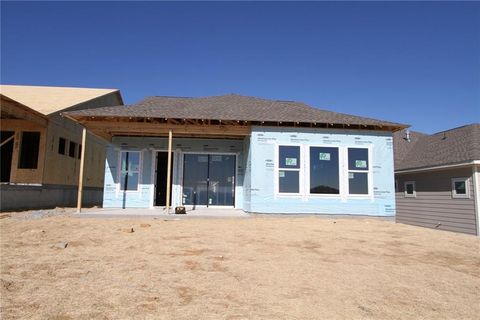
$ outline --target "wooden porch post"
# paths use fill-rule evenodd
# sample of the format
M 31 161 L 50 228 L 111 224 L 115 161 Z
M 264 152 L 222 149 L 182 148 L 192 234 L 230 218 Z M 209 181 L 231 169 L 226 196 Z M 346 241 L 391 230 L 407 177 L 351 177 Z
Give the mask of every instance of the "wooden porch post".
M 171 184 L 171 177 L 172 157 L 172 131 L 173 130 L 169 129 L 168 140 L 168 153 L 167 172 L 167 179 L 166 200 L 166 213 L 169 214 L 170 212 L 170 204 Z
M 84 126 L 82 133 L 82 143 L 81 156 L 80 163 L 79 180 L 78 184 L 77 205 L 77 213 L 81 213 L 82 201 L 83 185 L 84 169 L 86 149 L 86 140 L 87 132 L 85 127 Z

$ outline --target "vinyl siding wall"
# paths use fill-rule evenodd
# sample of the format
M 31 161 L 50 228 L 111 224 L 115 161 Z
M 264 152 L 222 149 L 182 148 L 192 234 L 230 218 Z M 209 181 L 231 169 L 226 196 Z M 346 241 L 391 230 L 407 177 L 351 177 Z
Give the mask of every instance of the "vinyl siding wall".
M 397 191 L 396 194 L 396 222 L 437 229 L 472 234 L 477 234 L 474 201 L 474 192 L 472 170 L 470 167 L 445 170 L 403 174 L 396 174 Z M 469 198 L 452 198 L 452 178 L 463 178 L 468 176 L 470 193 Z M 405 181 L 414 181 L 416 189 L 416 198 L 405 197 L 404 188 Z

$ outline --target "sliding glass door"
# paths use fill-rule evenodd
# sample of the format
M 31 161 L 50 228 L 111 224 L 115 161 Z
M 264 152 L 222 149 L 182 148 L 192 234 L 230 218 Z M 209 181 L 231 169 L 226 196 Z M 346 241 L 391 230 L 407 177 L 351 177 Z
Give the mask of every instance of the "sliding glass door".
M 183 184 L 183 205 L 218 206 L 234 206 L 235 174 L 235 155 L 207 154 L 184 154 L 184 161 Z
M 184 157 L 183 186 L 183 205 L 206 205 L 208 201 L 207 195 L 208 191 L 208 166 L 209 162 L 208 155 L 198 154 L 185 154 Z
M 235 155 L 209 155 L 209 168 L 208 191 L 208 205 L 230 206 L 234 206 L 235 166 Z

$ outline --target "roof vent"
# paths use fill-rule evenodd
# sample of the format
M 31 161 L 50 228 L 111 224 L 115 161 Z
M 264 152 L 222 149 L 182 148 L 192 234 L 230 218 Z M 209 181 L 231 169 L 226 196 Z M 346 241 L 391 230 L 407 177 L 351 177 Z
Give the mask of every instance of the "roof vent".
M 410 137 L 410 133 L 409 129 L 406 129 L 405 131 L 405 135 L 404 140 L 408 141 L 409 142 L 411 141 Z

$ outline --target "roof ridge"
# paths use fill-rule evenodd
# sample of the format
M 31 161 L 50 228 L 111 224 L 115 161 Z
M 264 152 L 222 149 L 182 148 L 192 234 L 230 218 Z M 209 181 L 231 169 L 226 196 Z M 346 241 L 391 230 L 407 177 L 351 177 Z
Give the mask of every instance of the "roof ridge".
M 44 85 L 34 85 L 14 84 L 8 84 L 0 83 L 0 87 L 4 86 L 7 87 L 27 87 L 44 88 L 48 88 L 67 89 L 79 89 L 98 90 L 107 90 L 118 91 L 121 89 L 112 88 L 108 88 L 88 87 L 80 87 L 64 86 Z
M 228 94 L 209 96 L 204 97 L 207 98 L 211 98 L 220 97 L 233 96 L 245 98 L 253 99 L 270 102 L 279 102 L 298 103 L 304 103 L 300 101 L 290 100 L 269 99 L 267 98 L 259 97 L 251 95 L 246 95 L 235 93 L 226 93 Z
M 367 120 L 385 122 L 389 122 L 391 121 L 374 118 L 352 114 L 325 109 L 312 106 L 309 105 L 304 103 L 307 106 L 314 109 L 319 110 L 323 112 L 327 112 L 335 114 L 338 114 L 349 117 L 361 118 Z M 405 129 L 407 129 L 411 126 L 407 124 Z
M 184 98 L 193 99 L 196 97 L 184 96 L 178 96 L 162 95 L 156 95 L 152 96 L 148 96 L 143 99 L 144 100 L 150 98 L 157 98 L 155 97 L 164 98 Z
M 270 99 L 259 97 L 234 93 L 227 93 L 225 94 L 218 95 L 202 96 L 197 97 L 187 96 L 180 96 L 160 95 L 148 96 L 143 99 L 143 100 L 151 98 L 171 98 L 192 99 L 198 99 L 219 98 L 229 96 L 234 96 L 246 98 L 259 100 L 263 101 L 274 102 L 296 103 L 303 104 L 308 106 L 310 106 L 305 103 L 301 101 L 292 100 L 274 99 Z
M 419 134 L 423 136 L 430 136 L 431 134 L 426 133 L 414 130 L 412 130 L 408 131 L 412 134 L 412 133 L 417 134 Z
M 480 125 L 480 123 L 474 123 L 476 122 L 456 127 L 441 131 L 434 133 L 431 134 L 431 136 L 448 132 L 457 130 L 463 128 L 474 126 Z

